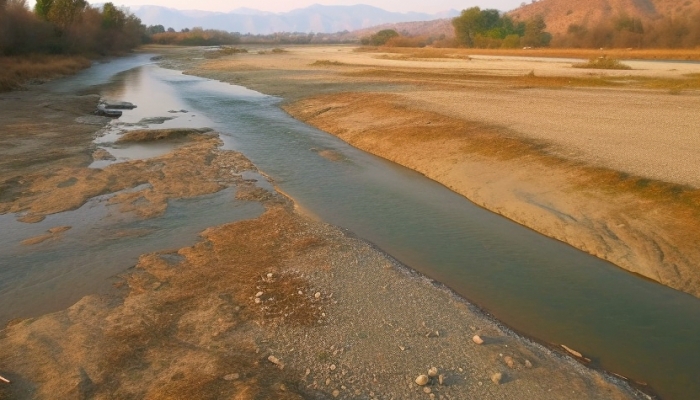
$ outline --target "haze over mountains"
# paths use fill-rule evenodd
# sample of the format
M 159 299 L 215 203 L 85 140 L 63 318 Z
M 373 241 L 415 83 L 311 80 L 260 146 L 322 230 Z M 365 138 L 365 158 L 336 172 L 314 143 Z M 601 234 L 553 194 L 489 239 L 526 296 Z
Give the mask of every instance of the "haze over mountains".
M 277 32 L 305 32 L 328 33 L 357 30 L 384 24 L 414 21 L 426 21 L 444 18 L 449 18 L 459 15 L 458 10 L 449 10 L 438 14 L 416 13 L 399 13 L 387 11 L 370 5 L 334 6 L 316 5 L 283 13 L 271 13 L 245 8 L 232 11 L 228 13 L 193 10 L 178 10 L 164 7 L 147 5 L 143 6 L 131 7 L 131 11 L 146 25 L 162 25 L 166 28 L 171 27 L 177 31 L 184 28 L 201 27 L 207 29 L 217 29 L 232 32 L 259 34 L 269 34 Z

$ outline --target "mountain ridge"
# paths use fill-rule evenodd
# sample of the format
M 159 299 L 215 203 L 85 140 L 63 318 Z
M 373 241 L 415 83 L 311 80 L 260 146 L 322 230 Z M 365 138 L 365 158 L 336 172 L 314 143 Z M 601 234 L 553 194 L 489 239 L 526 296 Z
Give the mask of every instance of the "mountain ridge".
M 146 25 L 160 25 L 177 30 L 195 27 L 223 30 L 231 32 L 258 34 L 270 34 L 280 32 L 305 32 L 330 33 L 359 30 L 385 24 L 418 21 L 426 21 L 455 16 L 459 14 L 455 9 L 433 14 L 415 12 L 401 13 L 388 11 L 370 5 L 362 4 L 347 6 L 330 6 L 315 4 L 308 7 L 296 9 L 282 13 L 271 13 L 250 9 L 237 9 L 227 13 L 195 10 L 181 10 L 165 7 L 148 5 L 132 7 L 131 11 Z

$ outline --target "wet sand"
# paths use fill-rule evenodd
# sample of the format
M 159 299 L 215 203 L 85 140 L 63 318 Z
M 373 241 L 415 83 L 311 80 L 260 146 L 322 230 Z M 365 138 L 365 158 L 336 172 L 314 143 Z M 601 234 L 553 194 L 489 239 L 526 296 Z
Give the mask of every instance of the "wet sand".
M 97 171 L 86 167 L 105 155 L 95 151 L 91 140 L 99 125 L 74 124 L 76 119 L 104 124 L 88 115 L 98 101 L 95 96 L 69 98 L 36 91 L 2 94 L 3 114 L 17 117 L 0 128 L 0 147 L 15 158 L 3 168 L 0 210 L 15 213 L 29 223 L 49 214 L 75 208 L 95 195 L 148 185 L 148 189 L 116 197 L 126 212 L 141 218 L 158 218 L 169 199 L 210 193 L 234 186 L 238 199 L 263 203 L 266 211 L 260 218 L 208 228 L 198 242 L 189 247 L 143 255 L 135 267 L 125 271 L 111 296 L 88 295 L 66 310 L 36 318 L 18 317 L 0 332 L 0 374 L 13 383 L 0 385 L 0 398 L 224 398 L 444 398 L 582 398 L 643 398 L 620 380 L 582 366 L 574 357 L 555 352 L 514 334 L 443 287 L 405 268 L 376 248 L 336 228 L 298 214 L 291 199 L 262 189 L 240 175 L 256 168 L 240 153 L 221 150 L 215 133 L 192 132 L 172 153 L 154 159 L 121 163 Z M 52 111 L 50 124 L 32 124 L 37 97 Z M 413 381 L 433 366 L 440 374 L 422 388 Z M 63 149 L 60 156 L 41 158 L 34 155 L 50 154 L 50 149 Z M 69 227 L 57 227 L 55 241 Z M 483 338 L 483 345 L 472 341 L 474 334 Z M 20 139 L 16 134 L 18 126 L 24 127 Z M 62 135 L 48 135 L 49 127 Z
M 285 98 L 285 108 L 292 116 L 337 136 L 355 146 L 415 170 L 461 194 L 481 206 L 647 278 L 700 297 L 700 175 L 698 171 L 700 118 L 693 110 L 700 107 L 700 94 L 695 90 L 645 89 L 650 79 L 689 79 L 687 74 L 700 73 L 700 66 L 693 64 L 670 64 L 636 61 L 630 71 L 572 69 L 572 61 L 479 56 L 472 59 L 462 50 L 418 53 L 355 52 L 351 47 L 299 47 L 280 54 L 258 54 L 254 48 L 247 54 L 204 60 L 173 54 L 165 64 L 189 73 L 238 84 Z M 616 78 L 613 86 L 601 86 L 600 80 Z

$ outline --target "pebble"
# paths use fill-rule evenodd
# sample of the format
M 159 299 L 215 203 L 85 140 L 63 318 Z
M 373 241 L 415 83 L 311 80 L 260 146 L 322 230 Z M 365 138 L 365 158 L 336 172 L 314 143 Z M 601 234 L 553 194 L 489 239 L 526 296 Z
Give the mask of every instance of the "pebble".
M 484 343 L 483 339 L 478 335 L 474 335 L 472 339 L 474 343 L 480 345 Z
M 515 363 L 512 357 L 508 356 L 506 356 L 505 355 L 504 360 L 506 364 L 509 368 L 514 368 L 515 364 Z
M 423 392 L 427 394 L 431 393 L 431 389 L 428 387 L 424 387 L 423 390 Z
M 496 373 L 494 373 L 491 377 L 492 382 L 498 385 L 501 383 L 503 377 L 502 373 L 498 372 Z
M 267 278 L 272 278 L 273 276 L 273 274 L 272 273 L 268 273 L 267 276 Z
M 256 293 L 255 297 L 258 298 L 256 297 L 260 297 L 265 293 L 261 291 L 257 293 Z
M 440 385 L 443 385 L 445 380 L 445 376 L 441 374 L 441 375 L 438 376 L 438 381 Z
M 320 292 L 316 292 L 314 296 L 317 300 L 318 299 L 321 297 L 321 293 Z
M 428 376 L 431 377 L 436 377 L 438 374 L 438 369 L 435 367 L 431 367 L 428 371 Z
M 525 366 L 528 368 L 532 368 L 533 365 L 532 364 L 529 360 L 525 360 Z
M 336 365 L 335 364 L 331 364 L 333 365 L 330 365 L 330 370 L 333 371 L 336 369 Z
M 232 373 L 234 374 L 229 374 L 225 376 L 224 375 L 224 380 L 229 381 L 236 380 L 240 378 L 240 375 L 237 373 Z
M 337 389 L 332 392 L 333 397 L 338 397 L 340 394 L 339 389 L 338 391 Z
M 428 376 L 420 374 L 415 380 L 415 383 L 420 386 L 422 386 L 426 385 L 429 381 L 429 380 Z
M 270 355 L 268 358 L 268 361 L 276 365 L 281 369 L 283 368 L 283 364 L 282 363 L 279 359 L 274 356 Z
M 255 304 L 259 304 L 261 303 L 261 299 L 257 297 L 254 299 Z

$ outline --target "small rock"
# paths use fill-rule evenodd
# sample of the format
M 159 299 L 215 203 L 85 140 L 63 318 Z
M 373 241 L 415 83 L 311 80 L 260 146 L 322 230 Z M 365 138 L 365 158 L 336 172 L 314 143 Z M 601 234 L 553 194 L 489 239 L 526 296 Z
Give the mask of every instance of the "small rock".
M 428 387 L 424 387 L 423 390 L 424 393 L 429 394 L 430 394 L 432 390 Z
M 406 348 L 403 346 L 400 345 L 398 346 L 401 351 L 405 351 Z
M 271 279 L 273 276 L 273 274 L 272 273 L 268 273 L 267 276 L 267 278 Z
M 280 360 L 274 356 L 270 355 L 268 358 L 268 362 L 269 361 L 277 366 L 281 369 L 285 368 L 284 367 L 284 366 Z
M 338 397 L 340 394 L 339 389 L 338 391 L 337 389 L 332 392 L 333 397 Z
M 256 293 L 255 297 L 261 297 L 264 293 L 261 291 L 260 291 Z
M 498 372 L 496 373 L 494 373 L 491 377 L 492 382 L 498 385 L 501 383 L 503 377 L 502 373 Z
M 425 386 L 429 381 L 429 377 L 426 375 L 421 374 L 415 379 L 415 383 L 420 386 Z
M 330 370 L 333 371 L 336 369 L 336 365 L 334 364 L 333 363 L 330 367 Z
M 443 385 L 445 380 L 445 376 L 441 374 L 441 375 L 438 376 L 438 381 L 440 385 Z
M 528 368 L 532 368 L 533 365 L 532 364 L 529 360 L 525 360 L 525 366 Z
M 306 376 L 310 375 L 311 371 L 308 367 L 305 372 L 305 376 Z
M 303 291 L 299 290 L 301 291 L 298 291 L 299 296 L 300 295 L 303 295 Z
M 514 368 L 515 364 L 515 363 L 512 357 L 509 356 L 505 356 L 504 359 L 504 361 L 509 368 Z
M 428 371 L 428 376 L 431 377 L 436 377 L 438 375 L 438 371 L 436 367 L 431 367 Z
M 257 297 L 254 299 L 255 304 L 259 304 L 261 303 L 261 299 Z
M 583 357 L 581 353 L 568 347 L 567 346 L 562 344 L 561 347 L 565 349 L 568 352 L 576 357 L 581 358 Z
M 321 293 L 320 292 L 316 292 L 314 296 L 317 300 L 318 299 L 321 297 Z
M 330 385 L 331 381 L 330 377 L 329 379 L 328 377 L 325 382 L 325 383 L 327 386 Z
M 240 378 L 240 375 L 237 373 L 232 373 L 234 374 L 229 374 L 225 376 L 224 375 L 224 380 L 229 381 L 236 380 Z
M 474 335 L 472 339 L 474 343 L 480 345 L 484 343 L 483 339 L 478 335 Z

